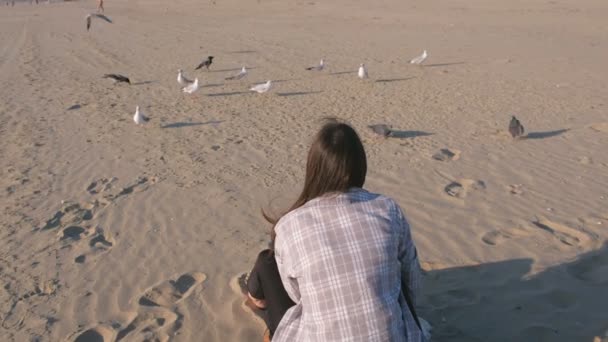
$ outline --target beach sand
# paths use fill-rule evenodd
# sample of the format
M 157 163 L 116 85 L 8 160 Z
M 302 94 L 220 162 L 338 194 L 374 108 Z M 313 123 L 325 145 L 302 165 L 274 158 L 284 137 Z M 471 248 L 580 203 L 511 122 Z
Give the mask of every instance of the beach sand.
M 83 16 L 95 9 L 95 1 L 0 7 L 0 309 L 1 341 L 260 341 L 265 325 L 246 307 L 237 282 L 252 265 L 258 251 L 267 246 L 269 227 L 260 216 L 261 207 L 284 208 L 297 194 L 302 182 L 308 144 L 325 117 L 338 117 L 351 123 L 362 135 L 369 159 L 367 189 L 394 197 L 406 212 L 426 275 L 419 313 L 434 326 L 434 341 L 589 341 L 607 339 L 608 327 L 608 67 L 608 5 L 604 0 L 556 1 L 535 0 L 367 1 L 107 0 L 105 12 L 115 23 L 94 20 L 88 33 Z M 191 78 L 198 77 L 202 88 L 192 96 L 182 93 L 175 79 L 180 67 Z M 527 138 L 514 141 L 506 132 L 511 115 L 516 115 L 526 128 Z M 366 127 L 371 124 L 390 124 L 396 132 L 392 138 L 376 138 Z M 275 87 L 267 94 L 249 93 L 250 85 L 273 79 Z M 128 75 L 133 85 L 117 84 L 100 77 L 108 72 Z M 152 122 L 138 127 L 131 120 L 137 104 Z M 250 73 L 243 81 L 224 80 L 245 65 Z M 426 48 L 430 54 L 423 67 L 408 63 Z M 208 55 L 216 56 L 209 71 L 193 69 Z M 323 57 L 327 66 L 323 72 L 304 71 Z M 366 63 L 370 79 L 356 79 L 358 64 Z

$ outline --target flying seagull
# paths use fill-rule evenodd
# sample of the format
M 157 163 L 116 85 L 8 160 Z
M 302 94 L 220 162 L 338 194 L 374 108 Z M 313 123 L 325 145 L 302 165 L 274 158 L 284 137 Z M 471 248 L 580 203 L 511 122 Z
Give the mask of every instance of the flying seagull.
M 95 13 L 91 13 L 86 16 L 86 25 L 87 31 L 90 30 L 92 18 L 99 18 L 104 20 L 109 23 L 112 23 L 112 20 L 103 14 Z
M 117 83 L 123 82 L 131 84 L 131 83 L 129 78 L 125 76 L 117 74 L 106 74 L 101 78 L 110 78 L 112 79 Z
M 523 135 L 524 133 L 524 128 L 523 126 L 518 119 L 514 116 L 513 115 L 509 125 L 509 131 L 513 138 L 517 138 Z
M 309 67 L 307 67 L 306 70 L 313 71 L 322 71 L 324 68 L 324 61 L 322 58 L 319 63 L 320 64 L 315 66 Z
M 212 63 L 214 56 L 208 56 L 208 58 L 207 59 L 202 61 L 195 69 L 197 70 L 203 68 L 201 67 L 206 67 L 207 69 L 207 71 Z
M 245 66 L 243 66 L 241 70 L 238 74 L 231 76 L 227 77 L 226 80 L 239 80 L 243 78 L 247 75 L 247 70 Z
M 183 76 L 183 71 L 182 69 L 178 69 L 177 82 L 183 86 L 186 86 L 192 83 L 193 83 L 193 81 L 188 79 L 187 78 Z
M 250 88 L 250 91 L 254 91 L 258 93 L 263 93 L 268 92 L 271 88 L 272 84 L 270 80 L 269 80 L 265 83 L 260 84 L 253 86 L 254 87 Z
M 369 125 L 368 128 L 370 128 L 374 133 L 384 137 L 386 138 L 391 136 L 392 134 L 392 130 L 388 125 L 384 124 L 377 124 L 373 125 Z
M 194 82 L 188 85 L 182 89 L 182 91 L 189 94 L 193 94 L 195 92 L 199 89 L 199 83 L 198 78 L 195 78 Z
M 368 78 L 368 74 L 367 69 L 365 65 L 366 64 L 360 64 L 360 66 L 358 70 L 358 76 L 359 78 L 364 79 Z
M 415 64 L 419 65 L 427 59 L 428 55 L 426 50 L 425 49 L 421 55 L 414 58 L 410 61 L 410 64 Z
M 134 122 L 139 125 L 142 124 L 144 124 L 149 121 L 149 118 L 144 115 L 141 112 L 140 114 L 139 106 L 136 106 L 136 111 L 133 117 Z

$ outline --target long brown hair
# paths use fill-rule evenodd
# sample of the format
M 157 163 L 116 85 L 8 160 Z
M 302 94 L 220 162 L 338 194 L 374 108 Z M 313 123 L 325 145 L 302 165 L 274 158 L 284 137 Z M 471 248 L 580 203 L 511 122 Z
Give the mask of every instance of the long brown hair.
M 366 178 L 367 164 L 364 147 L 356 131 L 350 125 L 330 119 L 318 132 L 310 148 L 307 159 L 305 180 L 303 189 L 297 200 L 281 215 L 277 217 L 272 217 L 262 210 L 263 217 L 274 226 L 271 235 L 272 245 L 275 237 L 274 227 L 281 217 L 311 200 L 329 193 L 343 193 L 354 187 L 359 188 L 363 187 Z

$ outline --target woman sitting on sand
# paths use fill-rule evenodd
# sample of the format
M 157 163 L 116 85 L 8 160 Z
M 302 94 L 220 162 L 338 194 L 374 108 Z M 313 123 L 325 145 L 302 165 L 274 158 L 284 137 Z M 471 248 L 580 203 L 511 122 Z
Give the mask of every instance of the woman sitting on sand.
M 250 297 L 258 307 L 268 307 L 270 314 L 283 316 L 268 323 L 274 341 L 422 341 L 422 335 L 414 309 L 420 277 L 420 267 L 408 224 L 399 206 L 391 198 L 363 190 L 367 169 L 365 152 L 362 143 L 354 129 L 345 123 L 329 122 L 317 133 L 308 154 L 304 187 L 299 197 L 286 213 L 276 219 L 264 213 L 265 218 L 274 225 L 273 231 L 274 253 L 267 251 L 260 254 L 248 283 Z

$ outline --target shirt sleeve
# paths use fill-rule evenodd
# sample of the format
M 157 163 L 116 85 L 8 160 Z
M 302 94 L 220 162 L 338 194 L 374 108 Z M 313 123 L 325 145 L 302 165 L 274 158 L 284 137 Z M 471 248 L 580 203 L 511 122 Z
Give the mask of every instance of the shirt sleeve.
M 277 229 L 277 234 L 275 238 L 275 258 L 281 279 L 284 287 L 291 300 L 295 303 L 299 303 L 300 297 L 299 286 L 296 278 L 294 265 L 292 261 L 293 260 L 296 246 L 289 246 L 289 243 L 285 237 Z M 285 224 L 287 223 L 279 221 L 279 224 Z
M 401 265 L 401 270 L 402 284 L 405 285 L 415 308 L 417 301 L 417 293 L 421 286 L 421 278 L 422 276 L 416 248 L 413 241 L 409 224 L 400 208 L 397 206 L 397 216 L 399 223 L 401 238 L 398 257 Z

